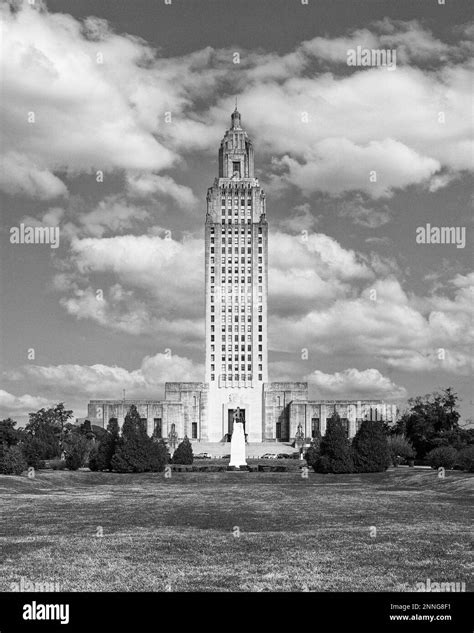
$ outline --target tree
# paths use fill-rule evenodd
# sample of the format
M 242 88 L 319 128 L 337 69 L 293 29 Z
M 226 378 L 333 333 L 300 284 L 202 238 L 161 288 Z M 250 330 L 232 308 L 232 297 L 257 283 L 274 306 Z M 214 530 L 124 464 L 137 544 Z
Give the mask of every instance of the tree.
M 172 460 L 174 464 L 178 464 L 189 465 L 193 463 L 193 453 L 192 446 L 186 435 L 183 440 L 178 446 L 174 452 Z
M 21 431 L 14 428 L 17 423 L 12 418 L 8 418 L 0 421 L 0 447 L 9 447 L 17 444 L 21 438 Z
M 464 448 L 459 452 L 457 462 L 460 468 L 465 471 L 470 472 L 474 472 L 474 445 L 472 445 Z
M 447 446 L 441 446 L 430 451 L 426 456 L 426 461 L 433 469 L 437 469 L 443 467 L 448 469 L 452 469 L 456 462 L 458 457 L 458 453 L 453 447 Z
M 21 444 L 22 450 L 28 466 L 33 466 L 36 470 L 44 467 L 44 462 L 45 446 L 42 440 L 30 434 L 25 433 Z
M 132 405 L 126 416 L 122 429 L 122 435 L 117 443 L 115 453 L 112 458 L 111 463 L 112 469 L 118 472 L 135 472 L 158 471 L 163 470 L 166 464 L 167 450 L 163 443 L 153 441 L 147 434 L 145 427 L 141 420 L 135 405 Z
M 388 445 L 391 461 L 394 466 L 398 466 L 401 459 L 406 461 L 414 459 L 415 455 L 415 451 L 412 444 L 403 435 L 396 434 L 388 436 Z
M 29 421 L 25 428 L 27 434 L 35 437 L 37 441 L 37 448 L 40 448 L 41 459 L 51 459 L 60 457 L 63 449 L 62 444 L 65 426 L 73 414 L 73 410 L 66 410 L 63 403 L 60 403 L 55 406 L 47 409 L 43 408 L 36 412 L 29 414 Z
M 458 396 L 450 387 L 439 393 L 437 392 L 423 396 L 419 396 L 408 401 L 409 409 L 401 417 L 396 426 L 396 432 L 403 434 L 411 441 L 416 451 L 418 459 L 423 459 L 429 451 L 441 445 L 450 445 L 459 437 L 460 431 L 459 425 Z
M 309 467 L 314 469 L 314 467 L 320 455 L 320 451 L 321 437 L 320 431 L 318 430 L 315 437 L 312 437 L 310 445 L 305 454 L 304 457 L 308 466 Z
M 166 443 L 162 438 L 157 441 L 152 441 L 152 446 L 150 454 L 150 470 L 154 472 L 160 472 L 164 471 L 166 464 L 170 463 L 171 459 Z
M 366 420 L 362 421 L 361 425 L 354 438 L 352 444 L 354 467 L 357 472 L 378 472 L 385 471 L 390 463 L 390 457 L 386 433 L 381 423 L 375 420 Z
M 320 447 L 320 455 L 313 467 L 316 472 L 331 473 L 348 473 L 353 471 L 353 463 L 350 443 L 347 437 L 339 416 L 335 410 L 333 417 L 328 420 L 326 434 L 321 440 Z
M 88 427 L 85 423 L 79 427 L 67 423 L 64 429 L 63 449 L 65 454 L 66 467 L 71 470 L 75 470 L 86 465 L 92 447 L 93 439 L 90 429 L 90 422 Z
M 115 453 L 119 439 L 119 428 L 117 418 L 110 418 L 107 429 L 102 436 L 97 445 L 92 452 L 89 461 L 89 465 L 90 469 L 96 471 L 111 470 L 112 466 L 112 459 Z
M 12 444 L 11 446 L 3 448 L 0 452 L 0 474 L 11 475 L 20 475 L 27 468 L 27 464 L 20 446 Z

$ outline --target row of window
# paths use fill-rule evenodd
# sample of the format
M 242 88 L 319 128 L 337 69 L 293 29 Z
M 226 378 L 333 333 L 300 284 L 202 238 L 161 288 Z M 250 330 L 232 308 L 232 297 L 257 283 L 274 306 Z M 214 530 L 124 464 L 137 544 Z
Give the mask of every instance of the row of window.
M 216 345 L 212 344 L 210 350 L 211 352 L 215 352 L 215 346 Z M 232 337 L 231 334 L 228 338 L 228 344 L 232 343 Z M 258 352 L 262 351 L 262 345 L 258 345 Z M 225 346 L 223 343 L 221 351 L 225 351 Z M 251 349 L 251 345 L 249 342 L 248 347 L 249 352 Z M 235 337 L 236 343 L 238 340 L 238 336 Z M 242 341 L 244 341 L 246 337 L 242 337 Z M 251 337 L 249 337 L 250 342 L 251 341 Z M 242 348 L 244 348 L 244 346 L 242 343 Z M 236 348 L 239 345 L 235 345 Z
M 239 263 L 239 257 L 237 256 L 232 257 L 229 252 L 227 259 L 227 265 L 233 265 L 231 264 L 238 265 Z M 240 257 L 240 264 L 244 266 L 247 262 L 247 265 L 252 264 L 252 256 L 248 257 Z M 224 254 L 221 258 L 221 265 L 224 265 L 226 262 L 226 258 Z M 210 257 L 210 263 L 211 265 L 215 264 L 215 257 Z M 258 272 L 261 273 L 263 272 L 263 266 L 258 266 Z
M 221 209 L 221 213 L 223 218 L 225 217 L 226 213 L 227 212 L 228 217 L 231 217 L 233 212 L 234 217 L 239 216 L 240 218 L 244 218 L 245 214 L 249 217 L 250 217 L 251 213 L 251 207 L 247 207 L 246 211 L 244 207 L 241 207 L 240 211 L 236 206 L 232 212 L 231 208 L 226 209 L 224 208 Z
M 221 374 L 220 378 L 223 381 L 252 381 L 252 374 L 241 374 L 237 373 L 235 374 Z M 263 380 L 263 375 L 258 373 L 258 380 L 261 381 Z M 211 381 L 215 381 L 215 374 L 211 374 Z
M 232 301 L 221 306 L 221 313 L 225 312 L 227 307 L 227 312 L 234 312 L 234 313 L 239 311 L 239 306 L 240 305 L 240 313 L 248 312 L 252 312 L 252 306 L 250 301 L 249 303 L 241 302 L 239 303 L 237 299 L 234 303 L 239 305 L 233 305 Z M 258 312 L 262 312 L 262 305 L 258 305 Z M 211 306 L 211 313 L 215 313 L 215 306 Z M 259 321 L 263 320 L 259 316 Z
M 235 372 L 239 372 L 239 366 L 236 364 L 232 364 L 232 363 L 227 366 L 223 363 L 221 367 L 222 372 L 226 372 L 226 369 Z M 245 364 L 240 365 L 240 371 L 243 372 L 246 370 Z M 251 364 L 247 364 L 247 371 L 251 371 L 253 369 L 252 368 Z M 211 371 L 214 372 L 215 370 L 215 365 L 211 363 Z M 262 366 L 261 363 L 258 367 L 258 371 L 262 371 Z
M 221 324 L 221 332 L 232 332 L 232 325 L 227 324 Z M 246 328 L 244 324 L 239 325 L 235 324 L 233 327 L 234 332 L 238 332 L 240 327 L 240 332 L 245 332 Z M 215 333 L 215 325 L 211 324 L 210 329 L 211 333 Z M 247 325 L 247 332 L 252 333 L 252 325 Z M 258 331 L 263 332 L 262 325 L 258 325 Z
M 249 229 L 241 228 L 240 231 L 241 234 L 251 234 L 251 230 Z M 215 226 L 211 226 L 210 229 L 211 237 L 216 231 Z M 263 234 L 263 229 L 260 225 L 258 228 L 258 233 L 259 235 Z M 234 230 L 234 234 L 238 234 L 240 232 L 239 231 L 236 227 Z M 232 233 L 232 229 L 228 228 L 227 232 Z M 225 228 L 222 228 L 222 229 L 223 234 L 226 230 Z
M 227 251 L 227 254 L 232 254 L 232 245 L 226 244 L 228 245 L 225 245 L 221 246 L 221 252 L 225 254 Z M 247 247 L 247 251 L 245 250 L 245 246 L 240 246 L 240 253 L 244 255 L 246 251 L 247 252 L 247 254 L 252 254 L 252 247 Z M 239 246 L 234 246 L 234 247 L 233 251 L 235 255 L 239 253 Z M 263 247 L 259 246 L 258 248 L 258 252 L 259 254 L 263 254 Z M 211 253 L 214 252 L 214 247 L 211 247 Z
M 234 235 L 233 242 L 235 245 L 239 245 L 239 238 L 240 240 L 240 244 L 244 244 L 246 239 L 247 244 L 252 244 L 252 237 L 250 233 L 251 232 L 247 232 L 247 237 L 243 236 Z M 225 244 L 228 238 L 228 244 L 232 244 L 232 235 L 230 234 L 226 239 L 225 234 L 221 239 L 222 244 Z M 210 243 L 215 245 L 215 237 L 211 235 Z M 258 237 L 258 244 L 262 244 L 263 240 L 262 237 Z
M 239 197 L 227 197 L 227 199 L 225 196 L 221 197 L 221 205 L 233 205 L 231 204 L 237 205 L 239 201 Z M 240 204 L 243 205 L 247 200 L 247 204 L 251 204 L 252 200 L 252 198 L 250 197 L 240 196 Z
M 236 314 L 234 310 L 234 322 L 238 323 L 239 322 L 243 322 L 246 320 L 251 323 L 252 318 L 251 314 L 247 314 L 247 319 L 245 319 L 245 314 L 239 313 L 241 314 Z M 227 322 L 230 323 L 232 322 L 232 313 L 227 314 Z M 226 315 L 221 313 L 221 322 L 224 323 L 226 322 Z M 258 323 L 263 321 L 262 315 L 258 315 Z M 214 315 L 211 315 L 211 322 L 214 322 Z
M 210 291 L 212 292 L 210 299 L 211 303 L 215 303 L 214 298 L 214 290 Z M 258 303 L 262 303 L 262 295 L 259 295 L 258 298 Z M 230 293 L 232 292 L 232 288 L 230 285 L 228 288 L 228 293 Z M 237 299 L 234 299 L 234 301 L 237 301 Z M 246 299 L 242 299 L 243 302 Z M 251 301 L 251 299 L 248 299 L 248 301 Z M 236 296 L 238 295 L 233 295 Z
M 252 341 L 252 336 L 251 334 L 247 334 L 247 341 L 250 342 Z M 235 342 L 239 341 L 239 336 L 238 334 L 234 334 L 234 340 Z M 261 342 L 263 341 L 263 335 L 259 334 L 261 335 L 258 335 L 258 341 Z M 232 335 L 228 333 L 227 338 L 228 342 L 232 340 Z M 215 334 L 211 334 L 211 342 L 215 342 Z M 240 341 L 245 341 L 245 335 L 241 334 L 240 337 Z M 227 336 L 223 335 L 221 337 L 221 341 L 224 342 L 226 341 L 226 337 Z M 261 346 L 259 346 L 259 351 L 261 350 Z

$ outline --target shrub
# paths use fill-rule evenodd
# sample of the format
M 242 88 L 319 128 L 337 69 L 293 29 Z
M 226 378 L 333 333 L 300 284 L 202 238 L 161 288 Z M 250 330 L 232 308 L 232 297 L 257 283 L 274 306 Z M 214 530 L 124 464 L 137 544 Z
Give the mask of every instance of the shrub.
M 319 433 L 316 437 L 311 440 L 310 446 L 305 453 L 304 457 L 308 466 L 309 467 L 314 469 L 314 465 L 315 465 L 320 455 L 320 450 L 321 436 Z
M 458 452 L 458 456 L 457 463 L 462 470 L 469 472 L 474 472 L 474 445 L 465 448 Z
M 328 420 L 326 435 L 321 439 L 320 448 L 320 455 L 313 467 L 316 472 L 329 473 L 346 473 L 353 472 L 353 463 L 350 443 L 337 413 L 335 413 L 332 418 Z
M 415 458 L 415 451 L 413 446 L 410 441 L 406 439 L 403 435 L 397 434 L 388 437 L 388 445 L 391 461 L 394 466 L 398 466 L 401 461 L 407 461 Z
M 112 466 L 111 464 L 119 439 L 119 429 L 117 420 L 113 417 L 108 424 L 107 431 L 103 430 L 104 432 L 97 446 L 92 449 L 89 459 L 89 468 L 94 471 L 111 470 Z
M 25 434 L 24 438 L 21 444 L 21 447 L 28 466 L 32 466 L 37 470 L 44 467 L 44 460 L 43 456 L 45 453 L 44 443 L 38 438 L 30 434 Z
M 158 471 L 163 470 L 167 461 L 168 455 L 166 447 L 163 442 L 155 442 L 147 435 L 145 427 L 142 423 L 136 407 L 132 405 L 125 419 L 122 431 L 122 435 L 119 439 L 116 445 L 116 450 L 111 461 L 111 465 L 112 469 L 118 472 L 135 472 Z
M 87 439 L 86 435 L 82 433 L 80 429 L 76 428 L 71 428 L 63 443 L 64 447 L 65 459 L 66 467 L 71 470 L 76 470 L 81 467 L 85 466 L 88 458 L 91 446 L 91 441 Z
M 20 447 L 16 445 L 12 445 L 12 446 L 0 449 L 0 473 L 7 475 L 21 475 L 22 472 L 27 469 L 27 464 L 22 451 Z
M 186 436 L 175 450 L 172 460 L 173 464 L 189 465 L 193 463 L 193 452 L 191 444 L 188 438 Z
M 153 472 L 162 472 L 165 468 L 166 464 L 168 464 L 171 460 L 167 445 L 163 439 L 158 440 L 157 442 L 153 441 L 151 442 L 150 457 L 150 470 Z
M 429 465 L 434 469 L 438 469 L 439 467 L 443 467 L 447 469 L 452 469 L 457 460 L 458 454 L 456 450 L 452 447 L 448 446 L 441 446 L 430 451 L 426 456 L 426 460 Z
M 64 470 L 66 467 L 66 461 L 61 459 L 53 459 L 55 460 L 50 460 L 49 465 L 50 468 L 54 470 Z
M 356 472 L 381 472 L 386 470 L 390 463 L 390 457 L 387 439 L 383 426 L 379 421 L 373 420 L 363 420 L 360 427 L 355 436 L 352 443 L 354 466 Z

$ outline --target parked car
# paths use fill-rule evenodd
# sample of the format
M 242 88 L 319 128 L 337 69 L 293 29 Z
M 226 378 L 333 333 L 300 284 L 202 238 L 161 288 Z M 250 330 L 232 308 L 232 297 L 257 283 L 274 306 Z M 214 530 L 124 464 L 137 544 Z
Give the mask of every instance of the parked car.
M 260 459 L 276 459 L 278 454 L 266 453 L 260 457 L 262 458 Z
M 221 459 L 230 459 L 231 455 L 230 454 L 226 454 L 226 455 L 221 456 Z
M 194 455 L 194 459 L 211 459 L 212 457 L 209 453 L 205 452 L 201 453 L 197 453 L 199 454 Z
M 277 456 L 278 459 L 284 459 L 291 458 L 291 455 L 289 454 L 283 453 L 279 453 Z

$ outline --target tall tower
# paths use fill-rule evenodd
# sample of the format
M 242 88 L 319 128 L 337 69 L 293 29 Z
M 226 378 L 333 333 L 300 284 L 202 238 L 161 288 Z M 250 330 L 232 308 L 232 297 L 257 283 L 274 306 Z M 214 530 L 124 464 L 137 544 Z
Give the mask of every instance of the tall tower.
M 261 441 L 263 434 L 263 383 L 268 382 L 267 356 L 268 230 L 265 207 L 265 196 L 254 173 L 254 149 L 246 132 L 242 127 L 240 113 L 235 109 L 231 116 L 231 127 L 225 134 L 219 148 L 219 176 L 208 190 L 205 232 L 206 349 L 206 381 L 209 385 L 209 413 L 208 432 L 210 441 L 219 441 L 232 431 L 232 413 L 237 406 L 244 411 L 246 432 L 250 441 Z

